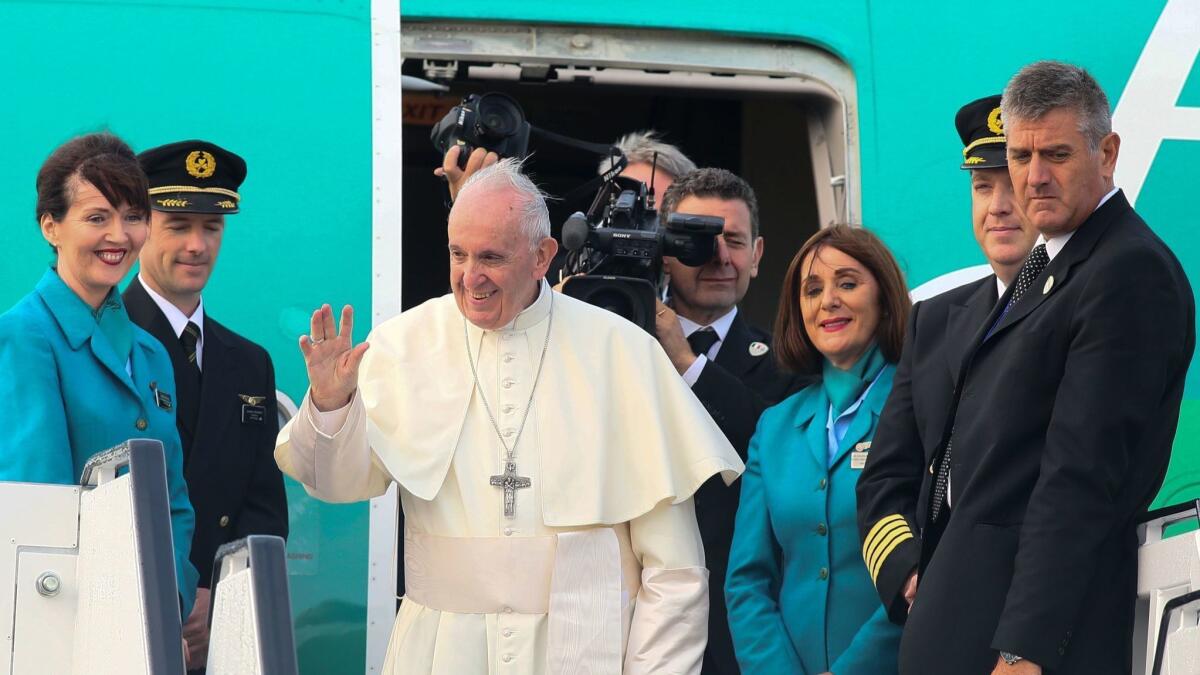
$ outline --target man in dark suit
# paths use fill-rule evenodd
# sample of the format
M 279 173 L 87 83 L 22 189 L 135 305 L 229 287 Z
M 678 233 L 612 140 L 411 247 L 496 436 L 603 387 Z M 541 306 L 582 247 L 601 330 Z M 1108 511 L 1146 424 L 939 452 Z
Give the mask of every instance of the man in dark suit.
M 867 464 L 857 485 L 859 530 L 863 540 L 863 556 L 891 620 L 903 624 L 917 587 L 918 542 L 916 506 L 926 465 L 925 458 L 935 452 L 949 411 L 959 367 L 974 335 L 1014 279 L 1039 234 L 1017 206 L 1008 168 L 999 94 L 969 102 L 958 111 L 954 122 L 964 148 L 961 169 L 969 171 L 973 233 L 994 274 L 913 305 L 903 351 L 888 402 L 883 412 Z
M 1040 61 L 1021 70 L 1006 87 L 1002 106 L 1007 135 L 1009 168 L 1018 201 L 1041 236 L 1015 281 L 982 323 L 963 358 L 939 442 L 927 461 L 917 512 L 922 533 L 918 588 L 901 643 L 901 672 L 925 675 L 969 673 L 1095 675 L 1129 673 L 1137 568 L 1135 523 L 1157 492 L 1167 467 L 1187 369 L 1194 347 L 1194 299 L 1179 262 L 1112 184 L 1120 140 L 1112 131 L 1107 99 L 1095 80 L 1079 67 Z
M 122 295 L 131 319 L 163 343 L 172 359 L 178 395 L 176 420 L 184 453 L 184 473 L 197 520 L 190 557 L 201 577 L 195 609 L 185 621 L 184 636 L 188 643 L 188 668 L 196 670 L 204 668 L 208 641 L 207 620 L 214 553 L 220 545 L 252 534 L 288 535 L 288 516 L 282 476 L 273 458 L 278 422 L 273 365 L 265 350 L 210 318 L 200 297 L 216 262 L 225 228 L 225 215 L 239 212 L 239 187 L 246 175 L 246 163 L 233 153 L 206 141 L 184 141 L 146 150 L 138 158 L 149 179 L 152 214 L 150 235 L 140 254 L 140 272 Z
M 656 322 L 656 335 L 670 359 L 744 460 L 761 411 L 799 389 L 804 382 L 780 370 L 770 351 L 770 335 L 744 321 L 736 307 L 745 295 L 763 254 L 764 240 L 759 234 L 757 204 L 754 192 L 745 181 L 724 169 L 704 168 L 677 177 L 664 192 L 660 218 L 679 213 L 723 217 L 725 222 L 715 258 L 701 267 L 690 267 L 668 257 L 664 264 L 670 278 L 670 306 L 658 303 Z M 739 494 L 739 483 L 728 487 L 719 481 L 708 481 L 695 495 L 696 512 L 710 575 L 709 639 L 702 673 L 739 673 L 728 628 L 724 595 L 724 582 Z

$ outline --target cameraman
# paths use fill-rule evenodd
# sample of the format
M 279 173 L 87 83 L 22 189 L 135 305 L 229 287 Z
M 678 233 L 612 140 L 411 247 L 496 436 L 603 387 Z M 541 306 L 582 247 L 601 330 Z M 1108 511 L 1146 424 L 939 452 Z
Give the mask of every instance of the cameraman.
M 626 134 L 614 144 L 627 159 L 626 166 L 620 175 L 642 182 L 652 191 L 656 198 L 661 200 L 664 193 L 675 179 L 698 168 L 694 162 L 675 146 L 661 141 L 658 132 L 648 130 Z M 598 172 L 602 174 L 610 168 L 613 160 L 606 158 L 599 163 Z
M 717 253 L 708 264 L 691 268 L 668 256 L 663 264 L 670 277 L 668 304 L 659 303 L 656 312 L 656 334 L 669 358 L 744 460 L 761 411 L 803 387 L 804 381 L 781 371 L 770 352 L 770 334 L 746 322 L 736 308 L 757 273 L 765 242 L 759 233 L 757 200 L 751 187 L 741 178 L 724 169 L 703 168 L 678 176 L 662 196 L 660 219 L 675 213 L 724 217 L 724 232 L 717 240 Z M 741 483 L 727 487 L 721 482 L 708 481 L 696 494 L 696 511 L 710 574 L 710 632 L 703 673 L 739 673 L 728 628 L 723 588 Z M 661 172 L 664 153 L 658 154 Z

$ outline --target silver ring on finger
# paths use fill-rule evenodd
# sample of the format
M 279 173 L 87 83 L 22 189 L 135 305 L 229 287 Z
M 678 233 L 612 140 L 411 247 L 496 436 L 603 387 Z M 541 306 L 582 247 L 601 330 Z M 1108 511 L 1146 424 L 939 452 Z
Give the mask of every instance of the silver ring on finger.
M 324 342 L 326 339 L 325 337 L 317 338 L 310 335 L 309 337 L 311 345 L 318 345 Z

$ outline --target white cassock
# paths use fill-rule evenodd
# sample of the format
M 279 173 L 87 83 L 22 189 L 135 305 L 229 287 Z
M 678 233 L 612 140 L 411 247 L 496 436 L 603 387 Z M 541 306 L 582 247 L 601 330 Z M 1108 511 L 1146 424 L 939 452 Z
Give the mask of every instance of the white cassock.
M 504 328 L 488 332 L 464 321 L 452 295 L 431 300 L 375 328 L 360 370 L 359 387 L 350 405 L 338 411 L 319 413 L 306 395 L 298 414 L 280 433 L 275 455 L 280 468 L 322 500 L 342 502 L 382 495 L 392 481 L 398 482 L 405 519 L 405 592 L 389 643 L 385 672 L 439 675 L 699 673 L 707 637 L 708 579 L 691 496 L 716 472 L 731 483 L 745 467 L 650 334 L 608 312 L 553 291 L 543 282 L 538 299 Z M 551 337 L 528 419 L 513 454 L 518 474 L 531 479 L 531 487 L 516 490 L 514 517 L 504 515 L 504 491 L 488 482 L 504 470 L 506 453 L 474 385 L 466 349 L 477 359 L 480 386 L 506 444 L 512 445 L 521 427 L 548 329 Z

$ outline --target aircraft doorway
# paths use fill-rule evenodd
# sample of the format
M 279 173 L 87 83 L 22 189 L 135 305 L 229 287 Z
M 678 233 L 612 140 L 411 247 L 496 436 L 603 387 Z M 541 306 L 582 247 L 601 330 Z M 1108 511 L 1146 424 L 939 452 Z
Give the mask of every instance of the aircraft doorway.
M 431 172 L 441 161 L 428 139 L 431 126 L 467 94 L 499 91 L 517 99 L 533 126 L 595 143 L 610 143 L 630 131 L 655 129 L 701 166 L 723 167 L 745 178 L 757 192 L 766 254 L 741 309 L 752 323 L 769 329 L 773 321 L 781 282 L 793 253 L 818 227 L 841 222 L 858 223 L 856 134 L 849 123 L 855 85 L 847 66 L 814 47 L 682 32 L 413 22 L 402 26 L 403 74 L 444 84 L 449 90 L 438 93 L 404 90 L 402 245 L 402 302 L 405 309 L 447 291 L 448 266 L 445 229 L 447 189 Z M 559 199 L 596 175 L 599 157 L 534 137 L 527 168 L 539 184 Z M 555 236 L 571 211 L 586 210 L 591 194 L 550 204 Z

